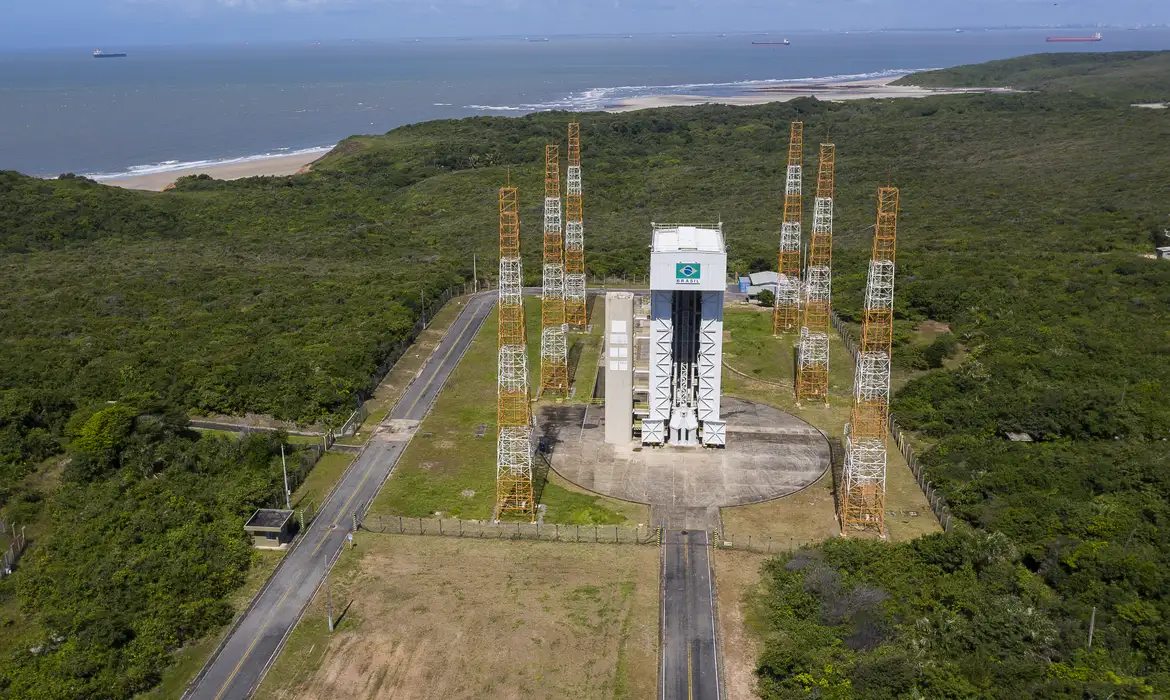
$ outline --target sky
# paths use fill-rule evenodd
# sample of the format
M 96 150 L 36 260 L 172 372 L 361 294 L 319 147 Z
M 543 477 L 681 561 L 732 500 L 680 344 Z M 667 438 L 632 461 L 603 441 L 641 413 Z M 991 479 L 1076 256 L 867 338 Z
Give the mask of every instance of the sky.
M 396 39 L 406 37 L 554 35 L 580 33 L 725 32 L 761 30 L 916 28 L 1170 23 L 1170 0 L 847 0 L 507 0 L 0 0 L 0 50 L 78 46 L 112 47 L 175 44 Z

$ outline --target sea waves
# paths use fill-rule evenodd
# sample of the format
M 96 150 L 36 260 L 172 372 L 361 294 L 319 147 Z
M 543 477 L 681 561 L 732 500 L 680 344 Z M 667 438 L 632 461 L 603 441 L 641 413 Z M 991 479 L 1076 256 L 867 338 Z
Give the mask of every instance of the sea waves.
M 626 100 L 649 97 L 676 95 L 697 95 L 709 97 L 725 97 L 745 94 L 754 88 L 821 83 L 838 83 L 901 77 L 908 74 L 931 69 L 925 68 L 909 69 L 889 69 L 865 73 L 789 79 L 772 79 L 706 83 L 692 83 L 672 85 L 647 85 L 594 88 L 572 93 L 564 97 L 544 102 L 513 105 L 464 105 L 464 109 L 480 112 L 494 112 L 525 113 L 555 110 L 580 111 L 599 111 L 615 106 Z
M 84 176 L 94 180 L 101 181 L 186 170 L 240 164 L 279 158 L 315 155 L 322 155 L 330 151 L 334 146 L 319 146 L 302 149 L 280 149 L 260 154 L 230 158 L 187 161 L 169 160 L 151 164 L 130 166 L 126 171 L 106 173 L 85 173 Z

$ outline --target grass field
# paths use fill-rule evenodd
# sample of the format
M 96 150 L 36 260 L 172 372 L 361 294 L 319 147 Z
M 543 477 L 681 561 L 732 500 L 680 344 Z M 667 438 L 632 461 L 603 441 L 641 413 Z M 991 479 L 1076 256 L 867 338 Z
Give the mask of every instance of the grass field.
M 445 386 L 387 482 L 371 506 L 370 515 L 428 517 L 440 514 L 445 518 L 490 519 L 495 504 L 496 414 L 496 353 L 497 313 L 493 311 Z M 545 522 L 568 524 L 630 524 L 649 523 L 648 508 L 586 493 L 550 473 L 540 493 L 540 502 L 547 506 Z M 539 338 L 539 298 L 527 298 L 526 317 L 529 333 L 529 354 L 539 369 L 539 349 L 531 338 Z
M 834 331 L 830 336 L 829 407 L 822 404 L 797 407 L 793 396 L 794 334 L 773 338 L 771 331 L 771 311 L 766 309 L 728 309 L 725 313 L 725 329 L 729 334 L 724 343 L 724 362 L 739 373 L 723 368 L 723 392 L 727 394 L 774 406 L 799 417 L 832 437 L 840 438 L 850 417 L 854 366 L 846 348 Z M 769 541 L 781 549 L 840 535 L 834 511 L 832 476 L 826 474 L 819 482 L 797 494 L 768 502 L 722 509 L 721 514 L 725 531 L 729 537 L 746 542 L 748 537 Z M 889 517 L 887 523 L 890 538 L 899 541 L 938 531 L 939 526 L 905 461 L 892 442 L 888 442 L 887 511 L 899 511 L 899 518 Z
M 430 699 L 483 698 L 649 700 L 655 696 L 657 675 L 659 551 L 654 547 L 480 541 L 361 533 L 356 549 L 345 552 L 331 575 L 330 592 L 338 622 L 332 636 L 327 630 L 325 589 L 320 590 L 254 697 L 259 700 L 391 698 Z
M 755 669 L 759 657 L 761 629 L 758 621 L 768 612 L 761 608 L 754 593 L 760 584 L 760 568 L 767 559 L 765 555 L 739 551 L 715 550 L 713 563 L 717 593 L 717 621 L 723 664 L 725 697 L 729 700 L 755 700 L 758 696 L 755 691 Z
M 450 300 L 433 319 L 430 324 L 398 360 L 365 405 L 368 415 L 355 435 L 338 441 L 343 444 L 360 445 L 366 441 L 371 430 L 384 419 L 431 354 L 466 305 L 468 297 L 457 297 Z

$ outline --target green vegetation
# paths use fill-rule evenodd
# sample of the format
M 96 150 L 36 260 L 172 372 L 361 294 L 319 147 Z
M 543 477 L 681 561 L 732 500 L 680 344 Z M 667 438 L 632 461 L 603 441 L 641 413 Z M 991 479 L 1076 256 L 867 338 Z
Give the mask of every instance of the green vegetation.
M 57 487 L 31 501 L 52 524 L 34 544 L 13 576 L 0 579 L 0 603 L 4 604 L 5 653 L 0 660 L 0 698 L 127 698 L 159 683 L 175 649 L 194 643 L 229 621 L 234 613 L 230 595 L 245 582 L 255 556 L 240 526 L 256 507 L 272 503 L 279 496 L 281 435 L 255 434 L 240 439 L 199 435 L 186 429 L 186 415 L 154 399 L 144 398 L 78 411 L 65 429 L 73 449 Z M 27 508 L 32 494 L 22 490 L 17 500 Z
M 934 88 L 947 87 L 1010 87 L 1018 90 L 1072 92 L 1082 95 L 1135 102 L 1163 101 L 1170 99 L 1170 52 L 1135 52 L 1104 53 L 1050 53 L 912 74 L 895 81 L 895 85 L 911 85 Z
M 496 421 L 496 383 L 495 379 L 497 314 L 494 310 L 458 365 L 370 509 L 372 517 L 440 517 L 483 520 L 491 519 L 495 503 Z M 543 521 L 550 524 L 638 524 L 647 522 L 645 507 L 582 492 L 546 469 L 540 469 L 539 500 L 548 508 Z M 540 299 L 530 296 L 524 301 L 529 338 L 539 337 Z M 534 381 L 539 377 L 539 345 L 529 340 L 529 352 Z M 535 412 L 541 404 L 534 404 Z
M 908 544 L 832 542 L 817 550 L 842 586 L 791 583 L 772 568 L 773 586 L 812 595 L 826 611 L 856 586 L 887 587 L 878 619 L 891 625 L 876 644 L 851 647 L 844 617 L 776 604 L 773 624 L 800 649 L 770 648 L 759 673 L 769 697 L 792 697 L 800 678 L 825 680 L 821 696 L 883 697 L 903 692 L 895 679 L 879 689 L 864 674 L 889 659 L 905 659 L 921 694 L 1028 696 L 1126 697 L 1170 691 L 1170 545 L 1165 438 L 1170 437 L 1169 264 L 1144 257 L 1168 227 L 1164 194 L 1170 190 L 1170 121 L 1164 111 L 1131 109 L 1132 100 L 1167 100 L 1166 53 L 1031 58 L 993 65 L 994 78 L 1034 92 L 827 104 L 808 99 L 748 108 L 710 106 L 582 116 L 586 188 L 587 262 L 591 276 L 634 276 L 645 269 L 650 220 L 724 220 L 734 273 L 774 267 L 778 202 L 790 119 L 804 120 L 810 166 L 816 139 L 830 130 L 838 148 L 834 299 L 843 318 L 858 319 L 876 186 L 891 175 L 902 191 L 895 358 L 907 381 L 893 408 L 902 423 L 936 446 L 924 454 L 931 473 L 970 530 Z M 474 251 L 487 269 L 496 249 L 496 190 L 510 173 L 521 190 L 527 281 L 539 280 L 542 146 L 563 137 L 568 114 L 547 113 L 516 119 L 477 118 L 404 127 L 384 136 L 349 138 L 311 174 L 225 183 L 188 178 L 170 193 L 127 192 L 76 178 L 47 181 L 0 173 L 0 362 L 0 509 L 50 515 L 53 526 L 0 588 L 0 610 L 37 623 L 5 656 L 0 695 L 10 697 L 120 697 L 155 683 L 170 651 L 222 623 L 249 561 L 238 525 L 248 509 L 275 486 L 265 438 L 193 440 L 169 414 L 125 399 L 150 393 L 185 411 L 266 414 L 307 422 L 336 422 L 415 321 L 420 288 L 429 299 L 468 276 Z M 26 479 L 75 437 L 86 447 L 67 463 L 57 492 L 39 491 Z M 1003 619 L 1030 606 L 1053 634 L 1028 639 Z M 955 636 L 961 650 L 943 645 L 951 637 L 915 630 L 918 619 L 991 630 Z M 134 416 L 116 409 L 90 426 L 91 408 L 108 400 L 136 406 Z M 939 341 L 920 332 L 927 320 L 949 325 L 954 338 Z M 868 574 L 888 560 L 905 563 L 888 581 Z M 1037 443 L 1007 444 L 1006 432 L 1027 432 Z M 1092 654 L 1085 650 L 1088 619 L 1097 609 Z

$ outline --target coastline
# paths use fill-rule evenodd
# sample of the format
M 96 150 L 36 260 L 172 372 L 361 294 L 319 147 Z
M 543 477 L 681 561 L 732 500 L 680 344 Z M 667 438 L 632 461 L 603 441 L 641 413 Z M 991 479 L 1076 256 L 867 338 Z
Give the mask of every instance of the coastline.
M 903 75 L 872 78 L 836 80 L 829 79 L 806 82 L 797 81 L 744 87 L 736 94 L 721 96 L 689 94 L 673 94 L 630 97 L 590 110 L 616 113 L 665 107 L 710 104 L 745 106 L 787 101 L 801 97 L 814 97 L 823 101 L 841 101 L 866 99 L 919 98 L 946 94 L 1005 93 L 1018 92 L 1009 88 L 929 88 L 891 85 Z M 217 162 L 193 163 L 187 168 L 181 163 L 144 172 L 91 177 L 105 184 L 129 189 L 163 191 L 183 176 L 205 174 L 220 181 L 261 176 L 287 176 L 307 171 L 311 164 L 329 152 L 332 148 L 318 148 L 287 154 L 245 158 Z
M 920 98 L 944 94 L 1007 93 L 1016 92 L 1009 88 L 925 88 L 914 86 L 897 86 L 890 84 L 904 76 L 860 80 L 835 82 L 792 83 L 752 88 L 744 94 L 730 96 L 666 95 L 628 98 L 607 107 L 603 111 L 616 113 L 663 107 L 711 104 L 745 106 L 787 101 L 801 97 L 814 97 L 823 101 L 841 101 L 865 99 Z
M 164 190 L 183 176 L 205 174 L 217 180 L 231 180 L 250 177 L 265 176 L 282 176 L 293 175 L 306 170 L 311 164 L 325 155 L 328 151 L 315 151 L 230 162 L 216 163 L 134 175 L 94 178 L 103 184 L 130 189 L 157 191 Z

